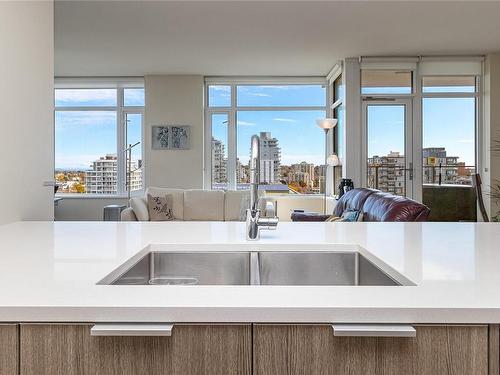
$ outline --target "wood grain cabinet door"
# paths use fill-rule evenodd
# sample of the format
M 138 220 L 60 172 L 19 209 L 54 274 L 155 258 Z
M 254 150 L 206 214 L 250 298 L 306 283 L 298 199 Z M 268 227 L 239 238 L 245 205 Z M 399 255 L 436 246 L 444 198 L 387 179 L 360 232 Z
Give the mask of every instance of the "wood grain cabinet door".
M 254 326 L 253 359 L 255 375 L 411 375 L 488 375 L 488 326 L 416 326 L 417 338 L 334 337 L 331 325 L 273 325 L 259 324 Z
M 17 375 L 19 370 L 18 369 L 19 358 L 18 343 L 18 334 L 19 326 L 16 324 L 0 324 L 0 375 Z
M 175 325 L 171 337 L 98 337 L 90 336 L 91 325 L 39 324 L 22 324 L 20 330 L 21 375 L 49 374 L 54 375 L 85 375 L 89 374 L 118 375 L 219 375 L 224 374 L 251 375 L 251 325 Z

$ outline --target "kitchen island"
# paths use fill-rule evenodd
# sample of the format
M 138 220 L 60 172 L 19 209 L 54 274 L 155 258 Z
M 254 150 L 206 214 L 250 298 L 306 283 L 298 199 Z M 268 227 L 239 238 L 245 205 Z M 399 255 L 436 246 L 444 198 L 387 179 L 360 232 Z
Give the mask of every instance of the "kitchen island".
M 464 374 L 498 374 L 498 324 L 500 320 L 500 225 L 491 223 L 281 223 L 275 232 L 263 232 L 259 242 L 246 242 L 244 223 L 198 222 L 147 223 L 47 222 L 19 222 L 0 227 L 1 248 L 0 277 L 0 336 L 6 342 L 19 343 L 18 360 L 12 362 L 13 373 L 34 374 L 42 368 L 54 373 L 94 373 L 90 364 L 99 360 L 115 369 L 105 373 L 131 373 L 140 363 L 153 373 L 161 368 L 172 368 L 169 374 L 236 373 L 241 374 L 331 373 L 329 369 L 341 367 L 340 375 L 359 367 L 375 369 L 365 373 Z M 359 286 L 221 285 L 176 286 L 172 285 L 104 285 L 98 283 L 140 252 L 151 251 L 232 251 L 266 252 L 273 251 L 357 251 L 412 282 L 403 286 Z M 138 323 L 173 324 L 172 337 L 90 337 L 90 328 L 96 323 Z M 334 336 L 331 324 L 408 324 L 416 328 L 416 338 L 348 337 Z M 188 362 L 187 346 L 203 363 Z M 14 357 L 0 355 L 1 366 Z M 149 357 L 160 358 L 154 365 L 146 363 Z

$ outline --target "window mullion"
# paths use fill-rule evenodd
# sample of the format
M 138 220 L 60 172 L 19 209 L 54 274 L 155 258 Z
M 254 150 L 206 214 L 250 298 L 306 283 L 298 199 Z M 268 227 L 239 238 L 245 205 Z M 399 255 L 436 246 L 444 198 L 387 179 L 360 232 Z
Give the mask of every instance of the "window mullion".
M 117 88 L 117 103 L 118 105 L 116 109 L 117 127 L 117 194 L 120 195 L 126 194 L 126 181 L 125 183 L 126 175 L 126 157 L 125 152 L 126 134 L 125 113 L 123 109 L 123 88 Z
M 237 166 L 237 111 L 236 113 L 237 98 L 236 85 L 232 84 L 231 87 L 231 109 L 229 113 L 228 136 L 228 163 L 227 168 L 229 189 L 236 190 L 237 186 L 236 168 Z

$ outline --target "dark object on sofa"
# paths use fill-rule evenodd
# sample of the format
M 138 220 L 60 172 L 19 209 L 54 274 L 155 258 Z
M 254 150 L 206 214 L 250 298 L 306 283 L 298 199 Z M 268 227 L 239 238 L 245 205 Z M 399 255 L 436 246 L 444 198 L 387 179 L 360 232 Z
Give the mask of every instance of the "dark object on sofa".
M 398 196 L 373 189 L 361 188 L 356 188 L 344 194 L 339 200 L 334 210 L 333 215 L 340 217 L 345 210 L 350 209 L 363 211 L 364 216 L 362 221 L 375 222 L 388 222 L 399 221 L 403 222 L 416 221 L 427 221 L 430 211 L 428 207 L 420 203 L 405 197 Z M 293 221 L 324 221 L 331 215 L 322 215 L 311 213 L 302 213 L 294 212 L 291 217 Z
M 341 179 L 338 189 L 339 189 L 339 192 L 337 200 L 341 198 L 345 193 L 355 188 L 352 180 L 343 178 L 344 179 Z

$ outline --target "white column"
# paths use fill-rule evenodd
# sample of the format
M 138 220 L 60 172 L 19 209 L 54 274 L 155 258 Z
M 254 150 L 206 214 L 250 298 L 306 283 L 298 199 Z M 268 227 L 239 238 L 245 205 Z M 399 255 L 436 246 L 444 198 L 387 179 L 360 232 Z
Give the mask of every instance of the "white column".
M 343 178 L 349 178 L 353 180 L 355 187 L 360 187 L 362 182 L 361 168 L 363 161 L 361 158 L 361 148 L 366 146 L 362 144 L 362 133 L 360 83 L 360 66 L 358 58 L 349 58 L 344 60 L 345 103 L 345 129 L 343 142 L 345 146 L 345 159 L 343 162 Z

